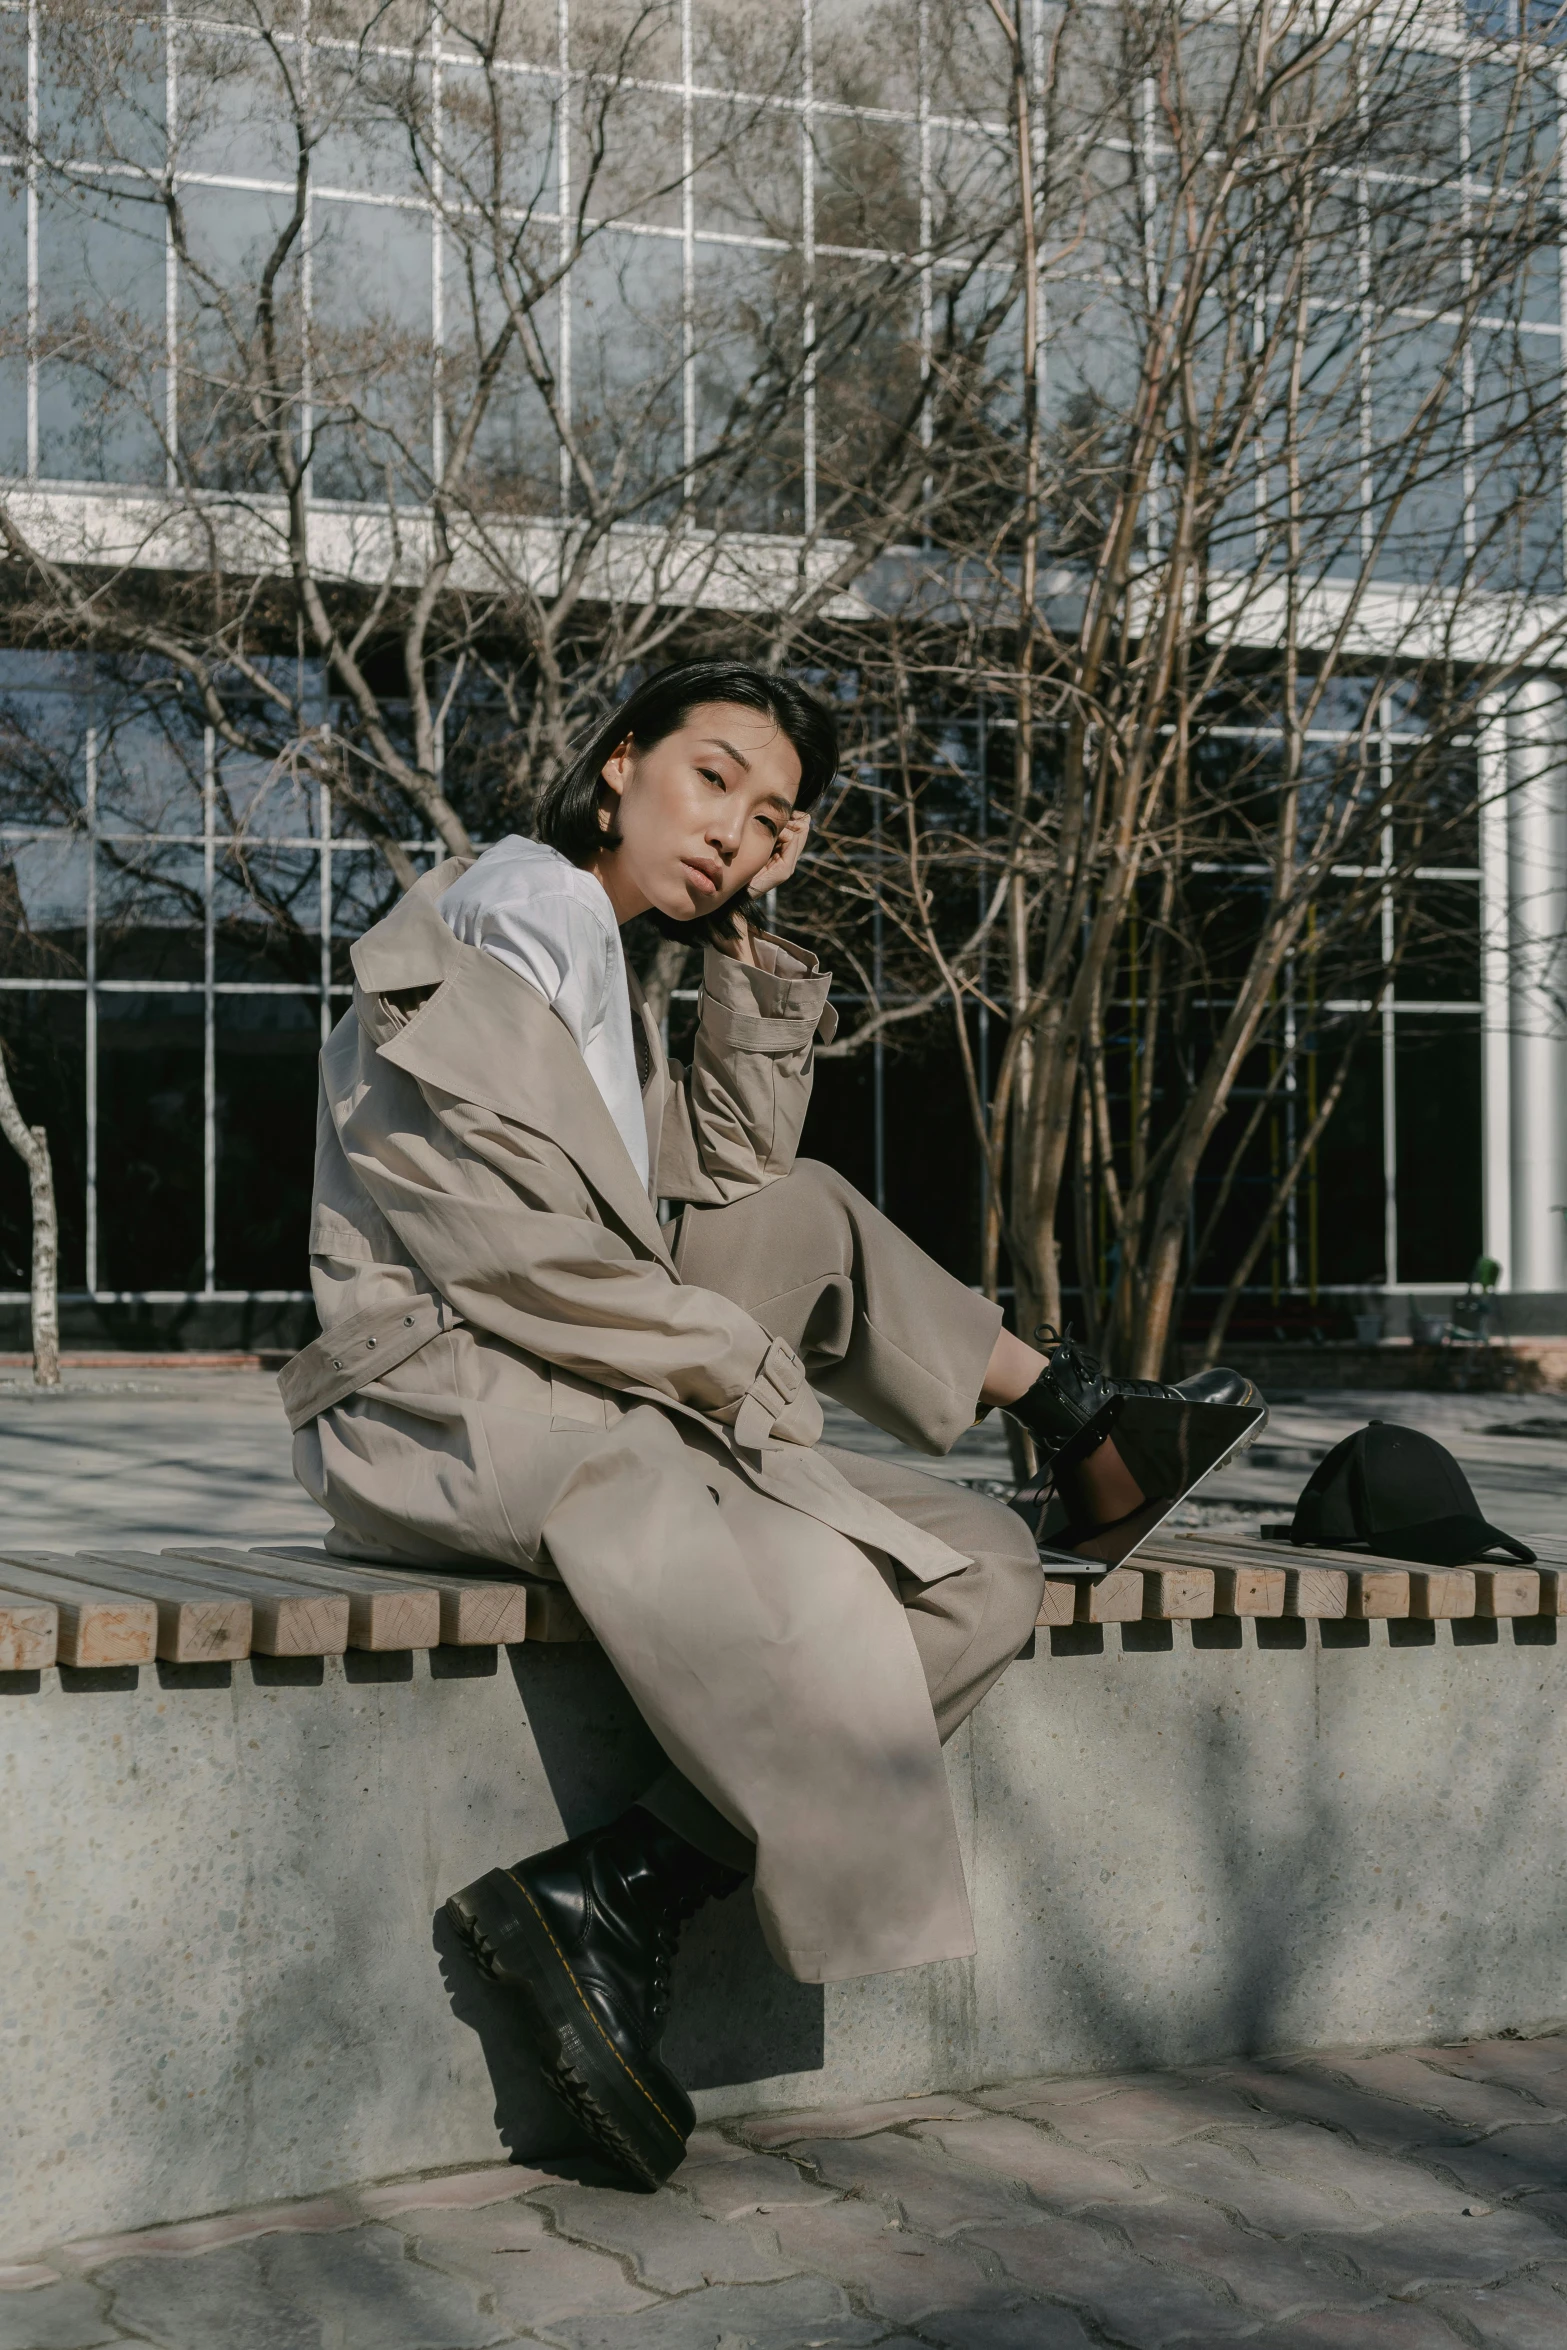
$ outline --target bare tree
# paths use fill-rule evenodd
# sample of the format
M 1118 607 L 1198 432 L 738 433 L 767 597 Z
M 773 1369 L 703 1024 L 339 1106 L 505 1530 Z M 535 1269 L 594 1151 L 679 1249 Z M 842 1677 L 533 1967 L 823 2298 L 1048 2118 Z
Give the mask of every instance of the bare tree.
M 0 1131 L 27 1168 L 31 1208 L 31 1326 L 34 1380 L 38 1387 L 53 1388 L 60 1386 L 58 1311 L 58 1230 L 51 1158 L 46 1128 L 27 1124 L 16 1102 L 4 1060 L 0 1054 Z
M 262 773 L 308 799 L 319 787 L 406 887 L 412 834 L 455 853 L 518 822 L 624 677 L 699 641 L 770 642 L 774 658 L 844 601 L 918 507 L 944 432 L 919 376 L 909 302 L 930 259 L 905 161 L 833 114 L 821 126 L 822 219 L 844 242 L 806 266 L 800 242 L 800 123 L 778 96 L 797 87 L 799 28 L 759 4 L 722 12 L 704 36 L 724 53 L 685 61 L 737 95 L 682 107 L 681 12 L 672 0 L 614 0 L 574 11 L 567 53 L 553 11 L 495 0 L 468 11 L 314 12 L 308 41 L 298 11 L 259 0 L 176 34 L 178 105 L 166 124 L 159 33 L 91 0 L 49 11 L 43 124 L 21 77 L 4 96 L 5 132 L 74 271 L 11 339 L 42 366 L 56 435 L 75 436 L 81 476 L 127 473 L 143 487 L 121 506 L 29 489 L 0 499 L 11 626 L 30 640 L 92 652 L 126 704 L 209 745 L 245 805 Z M 667 234 L 696 188 L 749 241 L 696 250 Z M 826 45 L 816 67 L 822 96 L 859 65 Z M 249 196 L 229 185 L 236 149 L 272 192 Z M 815 494 L 816 479 L 876 481 L 876 497 Z M 171 272 L 180 292 L 173 336 L 154 287 Z
M 1062 1320 L 1062 1246 L 1073 1250 L 1088 1327 L 1129 1371 L 1160 1371 L 1193 1279 L 1220 1265 L 1219 1332 L 1341 1097 L 1357 1016 L 1336 1016 L 1329 1079 L 1308 1104 L 1296 1080 L 1325 1023 L 1305 1006 L 1377 997 L 1410 941 L 1401 879 L 1475 822 L 1481 696 L 1560 652 L 1561 375 L 1531 333 L 1534 272 L 1555 265 L 1557 102 L 1525 50 L 1497 54 L 1461 124 L 1451 43 L 1421 46 L 1417 12 L 1262 0 L 1208 17 L 1173 3 L 1027 11 L 1020 0 L 979 0 L 947 18 L 995 35 L 994 183 L 1010 187 L 1006 230 L 988 251 L 991 362 L 943 388 L 968 414 L 969 474 L 940 484 L 883 635 L 863 648 L 867 764 L 881 796 L 873 889 L 862 821 L 846 802 L 822 849 L 849 952 L 875 898 L 888 984 L 837 1049 L 851 1052 L 947 1006 L 988 1175 L 987 1285 L 1010 1263 L 1022 1327 Z M 954 809 L 942 718 L 982 699 L 1011 747 L 984 779 L 994 823 L 984 839 Z M 1237 1226 L 1236 1172 L 1287 1098 L 1290 1132 L 1257 1225 Z M 970 1016 L 984 1003 L 1004 1040 L 988 1099 L 977 1080 Z M 982 905 L 954 885 L 979 862 L 991 882 Z

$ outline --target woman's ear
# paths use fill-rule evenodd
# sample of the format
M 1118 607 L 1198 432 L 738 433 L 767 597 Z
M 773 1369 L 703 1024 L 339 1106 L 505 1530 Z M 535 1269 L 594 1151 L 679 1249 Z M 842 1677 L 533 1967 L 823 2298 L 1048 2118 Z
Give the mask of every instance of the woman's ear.
M 632 738 L 628 736 L 616 748 L 605 762 L 601 772 L 601 782 L 618 798 L 622 796 L 632 773 L 635 759 L 635 746 Z

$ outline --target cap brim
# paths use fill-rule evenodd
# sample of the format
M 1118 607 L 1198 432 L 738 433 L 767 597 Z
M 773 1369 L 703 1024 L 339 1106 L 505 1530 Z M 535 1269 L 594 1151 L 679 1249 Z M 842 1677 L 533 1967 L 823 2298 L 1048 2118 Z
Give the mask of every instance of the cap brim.
M 1369 1539 L 1375 1554 L 1438 1567 L 1453 1567 L 1478 1562 L 1492 1549 L 1501 1548 L 1520 1563 L 1535 1564 L 1537 1555 L 1523 1544 L 1475 1515 L 1464 1514 L 1433 1519 L 1413 1526 L 1376 1530 Z

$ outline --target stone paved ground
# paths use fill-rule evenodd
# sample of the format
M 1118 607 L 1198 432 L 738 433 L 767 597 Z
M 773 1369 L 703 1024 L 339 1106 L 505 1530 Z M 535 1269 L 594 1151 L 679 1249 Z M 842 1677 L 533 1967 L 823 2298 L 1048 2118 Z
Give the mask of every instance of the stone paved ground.
M 956 2097 L 761 2119 L 699 2132 L 677 2177 L 654 2197 L 626 2191 L 581 2165 L 455 2173 L 69 2248 L 28 2270 L 0 2271 L 0 2350 L 80 2350 L 137 2342 L 171 2350 L 474 2350 L 527 2341 L 570 2350 L 915 2350 L 1146 2350 L 1243 2342 L 1291 2350 L 1567 2350 L 1567 2036 L 1202 2067 L 1175 2073 L 1020 2082 Z
M 1248 2341 L 1293 2350 L 1567 2350 L 1567 2038 L 1200 2068 L 1190 2073 L 1036 2083 L 700 2132 L 685 2167 L 657 2197 L 635 2196 L 576 2166 L 462 2173 L 60 2251 L 31 2269 L 0 2269 L 0 2350 L 81 2350 L 134 2341 L 170 2350 L 477 2350 L 522 2341 L 575 2350 L 798 2350 L 878 2343 L 892 2350 L 1139 2350 Z M 67 1548 L 223 1534 L 257 1541 L 319 1533 L 321 1519 L 288 1477 L 288 1438 L 270 1378 L 194 1373 L 76 1376 L 65 1399 L 33 1399 L 21 1382 L 0 1381 L 0 1475 L 11 1542 Z M 1278 1399 L 1268 1435 L 1200 1505 L 1239 1524 L 1282 1515 L 1327 1443 L 1374 1414 L 1426 1426 L 1460 1454 L 1493 1518 L 1526 1539 L 1567 1532 L 1567 1400 L 1337 1395 Z M 999 1483 L 1005 1458 L 992 1423 L 940 1468 Z M 835 1414 L 834 1440 L 884 1449 L 890 1442 Z
M 68 1372 L 62 1394 L 39 1395 L 24 1376 L 0 1374 L 0 1490 L 6 1497 L 6 1539 L 21 1546 L 84 1549 L 108 1542 L 146 1546 L 210 1537 L 253 1541 L 318 1539 L 326 1521 L 291 1478 L 289 1434 L 271 1375 L 257 1372 L 206 1370 L 99 1372 Z M 1221 1519 L 1241 1526 L 1286 1516 L 1316 1460 L 1336 1438 L 1375 1416 L 1419 1425 L 1448 1445 L 1466 1465 L 1483 1509 L 1524 1539 L 1567 1535 L 1567 1397 L 1340 1393 L 1275 1395 L 1270 1426 L 1258 1444 L 1181 1513 L 1188 1524 Z M 906 1459 L 928 1471 L 1003 1488 L 1009 1478 L 1004 1435 L 995 1417 L 965 1436 L 945 1460 L 931 1461 L 839 1409 L 828 1407 L 828 1433 L 833 1443 Z

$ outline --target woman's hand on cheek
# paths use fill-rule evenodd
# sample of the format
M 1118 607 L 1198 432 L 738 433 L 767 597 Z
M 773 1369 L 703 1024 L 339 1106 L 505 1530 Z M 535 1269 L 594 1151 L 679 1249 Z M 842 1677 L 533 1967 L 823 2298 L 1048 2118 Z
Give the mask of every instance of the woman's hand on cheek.
M 787 881 L 795 871 L 810 831 L 810 818 L 807 813 L 789 816 L 783 826 L 769 860 L 748 886 L 747 896 L 757 900 Z

